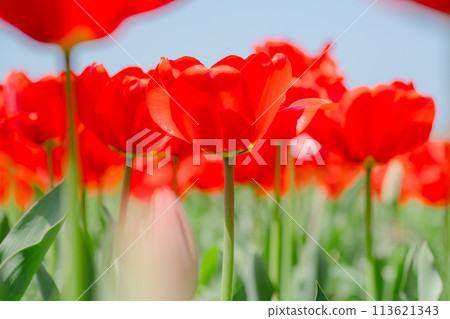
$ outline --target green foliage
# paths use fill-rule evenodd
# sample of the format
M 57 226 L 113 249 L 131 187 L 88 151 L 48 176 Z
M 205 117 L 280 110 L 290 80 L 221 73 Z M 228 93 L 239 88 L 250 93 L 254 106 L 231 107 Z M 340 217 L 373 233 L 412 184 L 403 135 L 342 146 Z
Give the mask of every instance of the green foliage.
M 437 301 L 442 291 L 443 284 L 441 279 L 434 265 L 434 259 L 433 255 L 426 242 L 424 242 L 420 250 L 418 257 L 418 297 L 420 301 Z
M 27 213 L 25 213 L 9 232 L 0 245 L 0 300 L 20 300 L 37 270 L 42 262 L 47 251 L 53 242 L 64 221 L 67 211 L 62 202 L 62 194 L 63 182 L 38 201 L 35 204 Z
M 292 216 L 329 254 L 325 253 L 291 218 L 292 242 L 292 263 L 289 299 L 294 300 L 368 300 L 368 296 L 357 284 L 367 289 L 366 264 L 362 184 L 360 180 L 337 201 L 332 203 L 318 188 L 309 187 L 295 193 L 295 205 L 290 205 L 291 198 L 286 195 L 281 202 L 283 206 Z M 444 231 L 441 211 L 413 202 L 405 205 L 389 202 L 385 203 L 375 198 L 373 219 L 374 253 L 377 263 L 377 278 L 380 288 L 379 300 L 435 300 L 444 298 L 445 259 Z M 0 298 L 10 300 L 39 299 L 39 291 L 43 300 L 61 300 L 58 287 L 63 287 L 60 270 L 54 267 L 52 258 L 43 258 L 61 225 L 66 213 L 61 206 L 60 185 L 34 205 L 12 229 L 0 246 Z M 236 187 L 235 237 L 235 266 L 233 300 L 276 300 L 280 298 L 268 276 L 267 242 L 274 202 L 269 198 L 257 195 L 253 187 Z M 220 296 L 223 224 L 223 194 L 204 194 L 193 190 L 182 202 L 196 239 L 200 269 L 195 300 L 218 300 Z M 111 249 L 115 228 L 117 196 L 105 196 L 103 200 L 90 193 L 87 198 L 87 225 L 85 249 L 92 257 L 87 284 L 93 282 L 112 262 Z M 111 299 L 107 292 L 115 286 L 101 286 L 115 276 L 114 267 L 84 297 L 88 299 Z M 0 238 L 6 236 L 9 230 L 6 215 L 0 210 Z M 27 294 L 22 297 L 28 286 Z
M 42 264 L 41 264 L 38 269 L 36 274 L 38 281 L 38 283 L 41 294 L 44 301 L 48 301 L 59 300 L 60 298 L 60 293 L 53 279 Z
M 329 301 L 328 297 L 326 295 L 320 285 L 318 281 L 316 279 L 316 288 L 315 297 L 315 301 Z
M 249 259 L 248 265 L 248 269 L 246 273 L 246 280 L 245 284 L 247 296 L 248 300 L 252 300 L 265 301 L 271 300 L 272 296 L 274 292 L 274 288 L 271 282 L 266 268 L 261 257 L 257 253 L 252 253 Z

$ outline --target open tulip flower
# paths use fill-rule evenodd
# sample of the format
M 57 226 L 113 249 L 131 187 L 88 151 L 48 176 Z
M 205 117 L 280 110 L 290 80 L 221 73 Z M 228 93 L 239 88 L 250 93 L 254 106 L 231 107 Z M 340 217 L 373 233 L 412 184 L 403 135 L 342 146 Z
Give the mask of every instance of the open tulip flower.
M 237 146 L 233 148 L 226 145 L 221 149 L 205 146 L 205 149 L 218 153 L 238 153 L 246 150 L 251 145 L 244 145 L 240 139 L 247 138 L 251 144 L 262 138 L 270 125 L 282 102 L 281 98 L 288 87 L 291 74 L 291 67 L 285 56 L 280 55 L 271 60 L 266 54 L 251 55 L 246 59 L 234 56 L 230 56 L 218 62 L 209 69 L 193 58 L 187 57 L 172 61 L 167 59 L 162 59 L 155 71 L 155 79 L 157 83 L 150 82 L 147 97 L 147 102 L 152 118 L 164 131 L 192 144 L 195 139 L 203 139 L 240 140 Z
M 123 20 L 132 15 L 152 10 L 173 0 L 137 0 L 127 1 L 123 0 L 115 1 L 97 0 L 93 1 L 85 0 L 48 0 L 44 1 L 32 0 L 5 0 L 0 3 L 0 17 L 16 27 L 29 36 L 41 42 L 55 43 L 67 50 L 77 43 L 104 37 L 116 29 Z
M 370 158 L 375 162 L 384 163 L 396 156 L 411 150 L 423 144 L 429 137 L 432 127 L 435 114 L 435 106 L 432 98 L 419 94 L 415 89 L 412 83 L 394 82 L 387 85 L 379 85 L 372 89 L 365 87 L 356 88 L 345 93 L 339 104 L 338 110 L 333 112 L 319 112 L 308 127 L 307 132 L 325 148 L 330 150 L 353 162 L 363 163 Z
M 140 69 L 136 67 L 128 68 L 111 77 L 102 65 L 93 64 L 85 69 L 76 79 L 75 86 L 77 105 L 77 112 L 80 119 L 83 124 L 108 147 L 123 153 L 127 154 L 127 141 L 145 129 L 151 127 L 152 122 L 147 109 L 145 99 L 145 94 L 148 82 L 151 78 Z
M 35 102 L 42 92 L 33 88 L 11 85 L 7 87 L 0 86 L 0 154 L 8 157 L 10 161 L 4 163 L 14 163 L 18 170 L 25 168 L 29 171 L 34 173 L 35 178 L 30 179 L 30 187 L 34 184 L 39 185 L 39 188 L 44 190 L 51 187 L 54 180 L 60 181 L 64 174 L 65 145 L 62 140 L 64 133 L 65 117 L 61 116 L 64 111 L 64 105 L 60 105 L 60 88 L 56 79 L 48 76 L 49 86 L 46 81 L 33 83 L 24 82 L 31 86 L 37 85 L 44 88 L 45 93 L 54 95 L 55 99 L 49 104 L 49 108 L 55 108 L 54 113 L 63 123 L 54 123 L 51 112 Z M 22 79 L 23 73 L 13 73 Z M 12 80 L 13 74 L 7 79 Z M 30 116 L 35 120 L 30 120 Z
M 163 58 L 156 68 L 153 76 L 155 80 L 148 83 L 147 103 L 152 119 L 168 134 L 194 144 L 206 139 L 223 141 L 222 146 L 208 145 L 201 145 L 202 149 L 227 156 L 233 156 L 248 150 L 264 136 L 273 122 L 277 120 L 277 116 L 289 86 L 292 75 L 291 64 L 283 54 L 278 54 L 271 58 L 266 53 L 256 53 L 244 59 L 236 56 L 228 56 L 208 69 L 194 58 L 184 57 L 174 61 Z M 296 128 L 304 109 L 311 101 L 304 103 L 298 101 L 287 117 L 283 117 L 283 122 L 277 124 Z M 330 102 L 317 100 L 312 102 L 318 107 Z M 300 130 L 295 130 L 293 137 L 300 134 Z M 237 141 L 235 146 L 228 141 Z
M 65 86 L 65 73 L 56 76 L 48 75 L 33 83 L 23 72 L 11 72 L 6 77 L 4 81 L 4 90 L 5 108 L 7 116 L 11 118 L 17 129 L 25 138 L 34 143 L 42 145 L 47 144 L 60 145 L 64 139 L 67 129 L 67 118 Z

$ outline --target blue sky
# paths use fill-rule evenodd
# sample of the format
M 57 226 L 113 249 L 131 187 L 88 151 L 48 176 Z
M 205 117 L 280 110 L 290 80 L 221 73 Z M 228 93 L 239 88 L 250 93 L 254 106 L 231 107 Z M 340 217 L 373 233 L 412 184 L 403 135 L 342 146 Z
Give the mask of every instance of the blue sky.
M 270 37 L 280 37 L 289 39 L 299 44 L 307 51 L 315 54 L 328 42 L 336 40 L 373 1 L 369 0 L 271 0 L 184 0 L 151 13 L 129 18 L 112 35 L 144 69 L 155 67 L 161 56 L 176 58 L 186 55 L 194 56 L 208 66 L 227 55 L 234 54 L 244 56 L 249 55 L 254 44 Z M 450 45 L 449 40 L 450 22 L 442 15 L 409 3 L 402 3 L 392 6 L 393 0 L 379 0 L 362 18 L 337 41 L 331 52 L 337 60 L 342 72 L 346 77 L 348 86 L 369 85 L 397 80 L 413 81 L 418 91 L 431 96 L 436 100 L 438 112 L 435 135 L 447 131 L 450 123 L 450 68 L 449 61 Z M 7 24 L 0 22 L 0 78 L 4 77 L 9 70 L 16 69 L 26 70 L 34 79 L 48 72 L 59 72 L 62 68 L 62 57 L 57 47 L 39 43 L 28 38 Z M 78 45 L 74 51 L 74 70 L 79 71 L 93 62 L 104 63 L 109 72 L 114 73 L 124 67 L 137 64 L 109 38 Z

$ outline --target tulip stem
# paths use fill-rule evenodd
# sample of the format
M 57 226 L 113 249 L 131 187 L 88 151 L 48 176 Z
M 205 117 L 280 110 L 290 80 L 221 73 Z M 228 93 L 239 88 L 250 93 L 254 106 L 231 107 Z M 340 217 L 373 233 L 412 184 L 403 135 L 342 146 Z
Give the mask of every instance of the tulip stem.
M 222 279 L 222 284 L 221 301 L 232 301 L 233 270 L 234 262 L 234 165 L 232 157 L 225 157 L 224 160 L 224 227 L 223 250 Z
M 86 211 L 87 207 L 87 201 L 86 203 L 87 198 L 86 189 L 83 187 L 81 191 L 81 214 L 82 224 L 85 231 L 87 234 L 88 229 L 87 228 Z
M 293 238 L 292 233 L 292 221 L 287 214 L 283 214 L 281 220 L 282 231 L 281 234 L 281 254 L 280 277 L 280 287 L 279 292 L 280 300 L 291 300 L 291 282 L 292 278 L 291 274 Z M 290 186 L 289 199 L 291 211 L 295 213 L 295 203 L 296 195 L 294 182 L 295 170 L 295 160 L 292 156 L 288 158 L 289 164 L 289 177 Z M 277 165 L 281 165 L 279 161 Z
M 367 258 L 369 263 L 368 280 L 370 287 L 371 292 L 373 292 L 373 298 L 378 299 L 378 290 L 375 259 L 373 255 L 373 243 L 372 220 L 372 207 L 371 186 L 372 164 L 368 163 L 366 166 L 366 188 L 365 186 L 366 194 L 365 224 L 366 246 Z
M 70 205 L 70 210 L 67 219 L 66 224 L 68 224 L 67 231 L 67 244 L 70 245 L 67 258 L 64 258 L 67 267 L 65 275 L 66 276 L 64 285 L 63 298 L 69 300 L 74 300 L 80 297 L 90 283 L 91 279 L 88 275 L 88 268 L 90 264 L 89 253 L 86 248 L 85 241 L 80 225 L 79 181 L 77 165 L 76 144 L 73 93 L 73 87 L 70 64 L 70 51 L 65 50 L 66 82 L 67 106 L 68 131 L 69 139 L 69 163 L 68 172 L 69 192 L 68 196 Z M 89 298 L 90 293 L 83 294 L 83 299 Z
M 125 227 L 127 216 L 128 204 L 129 200 L 130 188 L 132 168 L 132 164 L 130 164 L 127 158 L 127 165 L 125 166 L 123 179 L 122 184 L 121 198 L 119 214 L 118 221 L 118 225 L 117 225 L 119 232 L 120 233 Z
M 281 271 L 280 273 L 281 263 L 281 255 L 282 225 L 280 215 L 279 205 L 281 197 L 280 193 L 281 169 L 281 165 L 280 161 L 281 157 L 281 150 L 279 145 L 276 146 L 275 171 L 274 179 L 275 191 L 275 202 L 274 208 L 273 215 L 270 232 L 269 261 L 269 276 L 274 286 L 276 292 L 279 292 L 280 279 Z

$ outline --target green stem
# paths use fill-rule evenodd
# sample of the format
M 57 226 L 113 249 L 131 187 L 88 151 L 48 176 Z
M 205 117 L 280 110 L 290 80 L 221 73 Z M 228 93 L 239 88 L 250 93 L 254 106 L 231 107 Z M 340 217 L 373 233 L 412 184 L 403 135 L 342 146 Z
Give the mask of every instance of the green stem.
M 369 263 L 368 280 L 371 289 L 370 289 L 373 294 L 373 298 L 378 299 L 378 291 L 376 273 L 376 268 L 375 259 L 373 255 L 373 244 L 372 221 L 372 206 L 371 185 L 372 165 L 367 163 L 366 168 L 366 188 L 365 186 L 366 194 L 365 224 L 366 246 L 367 258 Z
M 178 159 L 177 157 L 173 157 L 173 163 L 174 167 L 173 172 L 173 190 L 176 196 L 178 196 L 177 178 L 178 164 Z
M 233 158 L 229 157 L 230 158 L 224 158 L 224 227 L 223 250 L 222 277 L 222 283 L 221 300 L 226 301 L 232 301 L 233 270 L 234 264 L 234 169 Z
M 83 188 L 81 191 L 81 214 L 82 224 L 85 231 L 86 232 L 88 231 L 87 227 L 86 212 L 86 199 L 87 197 L 86 190 L 83 186 Z
M 77 194 L 78 190 L 79 180 L 77 172 L 77 164 L 75 129 L 75 121 L 73 99 L 72 97 L 73 93 L 73 86 L 70 67 L 70 51 L 65 51 L 66 75 L 66 90 L 67 96 L 68 118 L 68 125 L 69 137 L 70 149 L 69 153 L 70 159 L 70 164 L 69 164 L 73 174 L 72 179 L 73 183 L 72 184 L 77 187 L 72 187 L 72 193 Z
M 280 300 L 291 300 L 291 283 L 292 279 L 291 274 L 293 241 L 292 230 L 292 221 L 287 214 L 283 214 L 281 219 L 282 223 L 281 244 L 281 255 L 280 278 L 280 290 L 279 288 L 280 296 Z M 295 203 L 296 197 L 294 181 L 295 167 L 295 161 L 293 157 L 289 157 L 289 162 L 290 188 L 289 198 L 290 202 L 291 212 L 295 212 Z
M 67 109 L 69 144 L 69 162 L 68 173 L 69 191 L 68 198 L 70 205 L 70 210 L 66 220 L 67 230 L 67 239 L 66 244 L 68 247 L 67 257 L 63 259 L 66 265 L 65 281 L 63 292 L 63 298 L 67 300 L 74 300 L 79 298 L 91 281 L 89 274 L 90 261 L 90 257 L 80 225 L 79 181 L 76 148 L 76 144 L 73 95 L 73 86 L 70 68 L 70 51 L 64 51 L 65 55 L 66 77 Z M 89 298 L 90 293 L 86 293 L 82 298 Z
M 280 187 L 281 165 L 280 161 L 281 157 L 281 152 L 280 147 L 278 144 L 276 147 L 275 172 L 274 178 L 275 188 L 275 202 L 271 225 L 270 234 L 269 259 L 269 276 L 274 286 L 276 292 L 279 292 L 280 278 L 281 256 L 282 225 L 280 215 L 280 211 L 278 203 L 280 202 L 281 195 L 280 194 Z
M 120 233 L 125 227 L 127 216 L 128 204 L 129 200 L 130 188 L 131 179 L 132 167 L 131 161 L 127 161 L 127 165 L 125 166 L 123 179 L 122 184 L 121 198 L 119 214 L 118 221 L 118 225 L 117 225 L 119 232 Z

